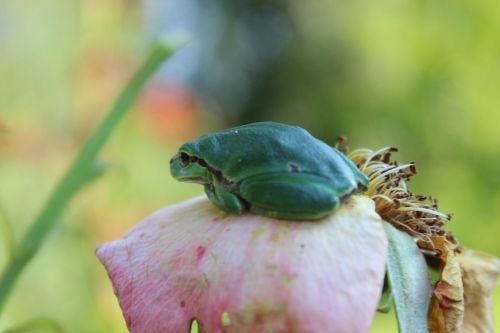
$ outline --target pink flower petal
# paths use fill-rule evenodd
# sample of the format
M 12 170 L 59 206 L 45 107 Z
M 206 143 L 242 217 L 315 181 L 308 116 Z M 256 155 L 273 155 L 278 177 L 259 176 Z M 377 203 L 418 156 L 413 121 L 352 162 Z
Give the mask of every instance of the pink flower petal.
M 252 215 L 233 216 L 224 214 L 204 198 L 198 198 L 162 209 L 148 217 L 131 231 L 124 239 L 105 244 L 98 248 L 97 255 L 105 266 L 112 281 L 130 331 L 134 333 L 188 333 L 193 319 L 198 319 L 201 332 L 211 333 L 234 332 L 238 333 L 325 332 L 347 333 L 368 332 L 382 289 L 387 251 L 387 241 L 379 216 L 375 213 L 373 201 L 365 197 L 353 197 L 333 215 L 320 221 L 304 222 L 283 221 Z

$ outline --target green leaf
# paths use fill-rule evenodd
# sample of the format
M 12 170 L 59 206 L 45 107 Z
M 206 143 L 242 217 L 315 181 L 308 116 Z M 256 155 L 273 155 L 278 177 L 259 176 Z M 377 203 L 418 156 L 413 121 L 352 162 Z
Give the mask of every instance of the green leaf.
M 383 222 L 389 241 L 389 249 L 387 267 L 390 289 L 392 290 L 398 323 L 399 331 L 403 333 L 428 333 L 427 317 L 430 299 L 432 291 L 428 276 L 426 263 L 424 258 L 413 239 L 407 234 L 397 229 L 387 222 Z
M 392 292 L 389 285 L 388 278 L 387 274 L 386 274 L 384 283 L 384 287 L 383 292 L 379 301 L 379 305 L 378 306 L 377 311 L 381 313 L 389 313 L 392 307 L 393 301 L 393 297 Z
M 11 261 L 14 255 L 15 241 L 14 236 L 14 232 L 10 221 L 5 210 L 1 204 L 0 206 L 0 233 L 2 240 L 3 245 L 4 243 L 4 248 L 6 255 L 7 262 Z

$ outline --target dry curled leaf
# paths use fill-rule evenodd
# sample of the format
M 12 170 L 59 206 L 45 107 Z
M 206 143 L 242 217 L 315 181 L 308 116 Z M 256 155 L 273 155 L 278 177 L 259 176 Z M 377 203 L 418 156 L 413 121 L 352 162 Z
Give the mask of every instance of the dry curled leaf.
M 455 251 L 456 245 L 447 240 L 445 236 L 433 236 L 431 238 L 434 248 L 439 251 L 440 267 L 440 277 L 435 287 L 429 311 L 428 323 L 430 332 L 435 333 L 452 333 L 461 332 L 463 323 L 464 313 L 464 294 L 461 271 L 457 253 Z
M 458 257 L 462 274 L 464 290 L 465 310 L 463 332 L 472 333 L 488 333 L 495 332 L 495 324 L 493 314 L 493 293 L 498 281 L 500 273 L 500 260 L 495 257 L 479 253 L 469 250 Z

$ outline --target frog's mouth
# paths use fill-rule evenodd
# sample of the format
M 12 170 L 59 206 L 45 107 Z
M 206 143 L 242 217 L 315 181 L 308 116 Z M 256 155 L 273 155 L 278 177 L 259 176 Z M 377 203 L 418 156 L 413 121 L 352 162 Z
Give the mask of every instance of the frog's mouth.
M 184 182 L 188 182 L 202 184 L 206 184 L 207 180 L 206 173 L 207 175 L 207 170 L 206 166 L 201 165 L 195 161 L 191 162 L 189 158 L 187 160 L 182 158 L 179 154 L 170 159 L 170 170 L 173 177 L 178 180 Z
M 208 181 L 203 177 L 178 177 L 177 179 L 180 181 L 184 182 L 201 184 L 204 185 L 208 184 Z

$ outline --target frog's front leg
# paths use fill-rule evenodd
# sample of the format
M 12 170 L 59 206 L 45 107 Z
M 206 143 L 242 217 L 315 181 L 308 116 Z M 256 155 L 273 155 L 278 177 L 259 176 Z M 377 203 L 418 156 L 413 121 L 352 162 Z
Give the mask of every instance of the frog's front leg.
M 241 214 L 245 208 L 240 199 L 237 195 L 228 191 L 221 185 L 219 181 L 215 179 L 211 179 L 210 184 L 205 185 L 205 192 L 211 202 L 221 209 L 229 213 L 234 214 Z
M 243 181 L 240 186 L 240 195 L 245 201 L 249 203 L 249 210 L 257 214 L 276 218 L 301 220 L 318 219 L 327 215 L 335 210 L 340 203 L 338 195 L 324 177 L 302 173 L 272 173 L 251 177 Z

